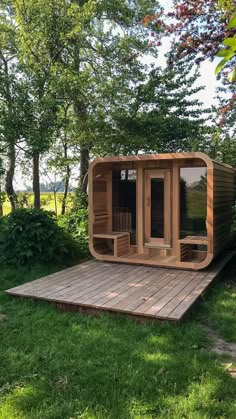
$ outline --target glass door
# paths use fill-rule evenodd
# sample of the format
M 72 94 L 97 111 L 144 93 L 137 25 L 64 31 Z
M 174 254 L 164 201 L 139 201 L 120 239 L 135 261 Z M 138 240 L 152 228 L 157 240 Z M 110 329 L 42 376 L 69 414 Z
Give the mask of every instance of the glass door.
M 171 217 L 170 216 L 171 212 L 170 207 L 170 170 L 147 170 L 145 173 L 145 183 L 144 210 L 145 220 L 144 224 L 145 228 L 145 244 L 160 245 L 170 246 Z

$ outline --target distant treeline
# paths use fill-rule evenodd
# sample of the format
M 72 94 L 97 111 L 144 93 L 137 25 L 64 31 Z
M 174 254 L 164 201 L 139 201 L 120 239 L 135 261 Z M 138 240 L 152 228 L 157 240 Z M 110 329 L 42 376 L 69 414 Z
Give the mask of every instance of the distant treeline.
M 65 188 L 65 185 L 63 181 L 62 182 L 58 181 L 59 182 L 51 183 L 40 183 L 40 191 L 41 193 L 46 192 L 50 193 L 59 192 L 64 192 Z M 27 192 L 33 192 L 33 188 L 29 185 L 27 185 L 24 191 Z M 72 192 L 76 189 L 74 187 L 70 186 L 68 192 Z

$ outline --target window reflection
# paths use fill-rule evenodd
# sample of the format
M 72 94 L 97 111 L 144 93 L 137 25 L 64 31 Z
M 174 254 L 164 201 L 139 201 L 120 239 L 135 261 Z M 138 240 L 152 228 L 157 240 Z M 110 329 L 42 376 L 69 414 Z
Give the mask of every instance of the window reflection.
M 181 168 L 180 171 L 180 238 L 190 235 L 199 236 L 206 236 L 207 234 L 206 226 L 207 206 L 207 172 L 206 167 L 196 167 L 192 168 Z
M 130 238 L 131 244 L 136 244 L 136 170 L 112 170 L 112 195 L 113 217 L 113 231 L 125 231 L 130 233 Z
M 164 178 L 152 178 L 151 181 L 151 237 L 156 238 L 164 238 Z

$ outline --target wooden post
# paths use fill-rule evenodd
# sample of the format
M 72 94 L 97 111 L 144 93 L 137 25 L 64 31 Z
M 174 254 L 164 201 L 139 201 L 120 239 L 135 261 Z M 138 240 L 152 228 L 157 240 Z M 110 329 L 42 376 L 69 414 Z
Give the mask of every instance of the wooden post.
M 110 169 L 106 176 L 107 192 L 106 191 L 107 205 L 108 222 L 107 224 L 108 232 L 111 232 L 113 228 L 113 217 L 112 198 L 112 170 Z
M 137 178 L 136 185 L 136 215 L 137 213 L 136 221 L 136 243 L 138 247 L 138 253 L 143 253 L 143 239 L 144 241 L 143 234 L 143 225 L 144 221 L 143 204 L 143 169 L 144 168 L 140 167 L 137 169 L 137 173 L 136 180 Z
M 207 171 L 207 216 L 206 223 L 208 242 L 208 253 L 212 253 L 213 255 L 214 249 L 214 245 L 213 247 L 214 239 L 214 224 L 213 226 L 214 220 L 214 216 L 213 212 L 214 204 L 213 198 L 214 200 L 213 176 L 213 169 L 208 168 Z
M 180 260 L 180 250 L 179 248 L 180 246 L 178 242 L 179 238 L 180 224 L 180 170 L 177 162 L 174 159 L 173 163 L 172 190 L 172 227 L 173 225 L 172 242 L 173 254 L 176 255 L 178 260 Z

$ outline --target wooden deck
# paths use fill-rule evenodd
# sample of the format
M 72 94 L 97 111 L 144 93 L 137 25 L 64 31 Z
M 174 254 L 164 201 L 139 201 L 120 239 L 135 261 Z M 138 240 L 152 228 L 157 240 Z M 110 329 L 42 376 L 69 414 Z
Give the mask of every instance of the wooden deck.
M 204 291 L 219 274 L 235 253 L 231 252 L 221 258 L 204 270 L 192 272 L 192 271 L 172 269 L 94 261 L 90 261 L 5 291 L 11 295 L 45 300 L 55 303 L 68 309 L 75 309 L 79 311 L 93 311 L 102 310 L 125 313 L 129 315 L 177 321 L 180 320 Z

